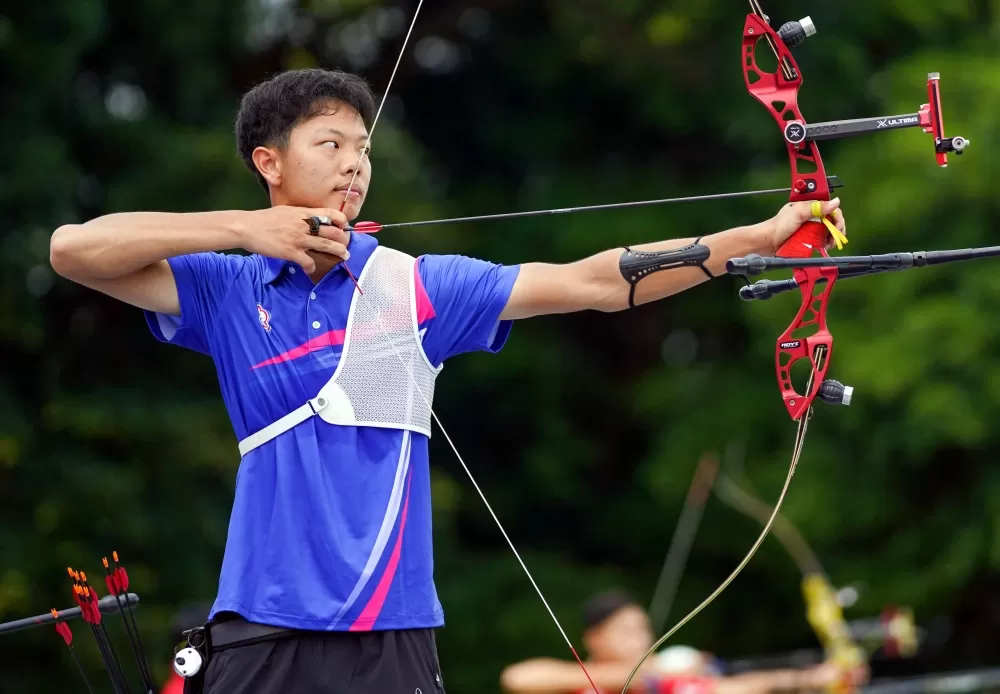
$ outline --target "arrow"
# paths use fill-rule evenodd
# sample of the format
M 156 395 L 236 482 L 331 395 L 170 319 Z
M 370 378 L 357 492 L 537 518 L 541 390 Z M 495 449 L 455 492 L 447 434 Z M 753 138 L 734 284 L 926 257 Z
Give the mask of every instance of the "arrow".
M 105 582 L 110 594 L 114 599 L 120 613 L 143 684 L 148 694 L 153 694 L 155 688 L 144 651 L 136 622 L 131 607 L 126 600 L 124 606 L 120 598 L 127 590 L 129 582 L 128 576 L 124 568 L 120 563 L 117 551 L 112 552 L 114 566 L 113 570 L 105 556 L 102 561 L 106 572 Z M 128 606 L 128 616 L 124 609 Z
M 788 194 L 793 190 L 789 187 L 679 197 L 665 198 L 652 200 L 638 201 L 525 211 L 509 213 L 491 214 L 429 220 L 381 224 L 376 222 L 362 221 L 346 228 L 361 233 L 376 233 L 382 230 L 473 222 L 519 219 L 542 216 L 571 214 L 682 203 L 709 201 L 768 195 Z M 836 176 L 828 176 L 828 184 L 830 188 L 838 188 L 844 186 Z
M 123 671 L 101 617 L 102 613 L 97 606 L 98 601 L 96 591 L 89 585 L 85 572 L 76 572 L 71 567 L 66 570 L 73 580 L 74 597 L 82 611 L 82 617 L 89 625 L 96 641 L 114 690 L 118 694 L 128 694 L 128 688 Z
M 63 639 L 69 650 L 90 694 L 95 694 L 80 661 L 72 644 L 73 638 L 72 632 L 69 625 L 59 619 L 59 613 L 53 608 L 50 613 L 56 624 L 55 628 L 57 632 Z

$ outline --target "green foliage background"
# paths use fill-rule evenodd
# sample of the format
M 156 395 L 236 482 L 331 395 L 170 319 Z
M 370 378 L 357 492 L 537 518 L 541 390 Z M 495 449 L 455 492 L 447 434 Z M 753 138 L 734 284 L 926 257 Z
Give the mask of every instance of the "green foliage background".
M 131 208 L 180 211 L 259 207 L 266 203 L 234 153 L 231 123 L 242 91 L 283 68 L 320 65 L 360 71 L 382 93 L 415 3 L 390 8 L 364 0 L 44 0 L 0 9 L 0 213 L 0 619 L 13 619 L 69 604 L 65 565 L 98 571 L 100 557 L 118 549 L 142 598 L 144 638 L 161 679 L 169 669 L 167 623 L 180 604 L 213 598 L 238 457 L 209 360 L 153 342 L 139 312 L 54 277 L 47 263 L 47 237 L 58 225 Z M 738 47 L 745 8 L 740 2 L 641 0 L 427 0 L 375 141 L 375 185 L 364 216 L 389 221 L 786 185 L 787 164 L 775 125 L 743 88 Z M 773 385 L 772 342 L 797 308 L 794 296 L 746 306 L 736 298 L 736 280 L 721 278 L 674 299 L 620 314 L 549 317 L 520 324 L 501 356 L 465 356 L 451 363 L 439 387 L 439 413 L 572 636 L 579 638 L 579 602 L 598 589 L 621 585 L 648 600 L 700 453 L 741 442 L 754 484 L 771 499 L 781 486 L 794 433 Z M 920 618 L 949 614 L 957 633 L 934 667 L 995 663 L 1000 555 L 1000 346 L 995 325 L 1000 276 L 992 262 L 861 279 L 838 285 L 830 312 L 836 377 L 857 387 L 851 408 L 818 412 L 786 507 L 839 583 L 862 582 L 867 588 L 852 616 L 874 615 L 887 603 L 912 605 Z M 926 100 L 926 73 L 941 71 L 947 130 L 972 138 L 970 152 L 943 170 L 934 165 L 930 138 L 915 131 L 826 145 L 826 164 L 842 180 L 853 253 L 996 244 L 1000 137 L 1000 3 L 994 0 L 767 3 L 776 23 L 810 12 L 821 33 L 796 51 L 804 76 L 802 111 L 814 121 L 911 112 Z M 449 692 L 495 692 L 501 667 L 524 656 L 567 656 L 558 634 L 441 437 L 434 437 L 437 581 L 449 622 L 438 638 Z M 385 234 L 381 241 L 414 252 L 458 252 L 503 262 L 571 260 L 616 245 L 706 233 L 770 217 L 780 197 Z M 802 613 L 795 567 L 775 544 L 767 543 L 742 577 L 677 638 L 730 657 L 815 645 Z M 712 499 L 708 506 L 672 616 L 697 604 L 734 566 L 760 529 Z M 0 690 L 14 694 L 79 688 L 71 662 L 51 631 L 39 630 L 0 640 Z M 80 653 L 97 678 L 97 651 L 84 642 Z

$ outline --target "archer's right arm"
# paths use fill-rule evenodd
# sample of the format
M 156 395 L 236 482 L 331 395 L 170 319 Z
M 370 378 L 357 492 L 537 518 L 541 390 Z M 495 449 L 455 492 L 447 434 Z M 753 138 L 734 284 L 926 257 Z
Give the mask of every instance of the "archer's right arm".
M 180 304 L 176 284 L 167 259 L 188 254 L 243 248 L 251 252 L 297 262 L 308 274 L 315 270 L 315 262 L 309 252 L 321 252 L 344 258 L 348 237 L 342 229 L 348 222 L 339 211 L 289 207 L 275 207 L 258 211 L 231 211 L 196 213 L 134 212 L 110 214 L 79 225 L 65 225 L 56 230 L 50 239 L 50 264 L 59 275 L 140 308 L 170 315 L 180 315 Z M 335 226 L 321 226 L 319 236 L 310 236 L 305 219 L 318 215 L 330 217 Z

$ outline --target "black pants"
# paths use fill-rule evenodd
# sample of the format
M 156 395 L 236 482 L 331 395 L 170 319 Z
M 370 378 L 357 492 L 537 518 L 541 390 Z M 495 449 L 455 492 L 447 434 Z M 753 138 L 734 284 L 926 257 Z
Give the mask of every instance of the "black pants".
M 203 694 L 444 694 L 433 629 L 415 629 L 411 630 L 365 632 L 328 632 L 300 633 L 275 640 L 230 648 L 214 653 L 205 674 Z

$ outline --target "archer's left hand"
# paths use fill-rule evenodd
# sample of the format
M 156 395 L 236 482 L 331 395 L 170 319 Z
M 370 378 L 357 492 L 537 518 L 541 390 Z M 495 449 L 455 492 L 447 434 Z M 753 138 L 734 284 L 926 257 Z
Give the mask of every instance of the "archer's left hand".
M 813 202 L 803 201 L 786 204 L 767 224 L 769 239 L 775 253 L 783 245 L 786 240 L 800 228 L 802 224 L 814 218 L 811 208 Z M 846 235 L 846 225 L 843 213 L 840 209 L 840 198 L 836 198 L 822 203 L 823 216 L 828 216 L 837 228 Z M 833 238 L 828 238 L 827 249 L 834 246 Z

